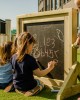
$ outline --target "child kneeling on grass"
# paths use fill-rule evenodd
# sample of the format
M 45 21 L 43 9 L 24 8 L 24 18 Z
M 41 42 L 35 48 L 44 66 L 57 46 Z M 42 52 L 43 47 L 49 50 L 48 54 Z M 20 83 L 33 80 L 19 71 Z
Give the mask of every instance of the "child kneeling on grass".
M 11 83 L 13 78 L 12 71 L 12 66 L 10 62 L 11 54 L 12 42 L 8 41 L 10 42 L 6 42 L 1 46 L 0 47 L 0 89 L 4 89 Z
M 35 59 L 36 58 L 33 58 L 30 54 L 32 50 L 33 46 L 35 42 L 34 38 L 33 37 L 30 33 L 24 32 L 25 33 L 21 33 L 17 39 L 17 52 L 12 56 L 11 61 L 14 71 L 13 76 L 13 82 L 15 89 L 16 92 L 24 94 L 27 96 L 31 96 L 37 93 L 43 89 L 44 85 L 43 83 L 38 80 L 34 79 L 33 73 L 34 74 L 40 77 L 44 76 L 50 72 L 55 66 L 56 62 L 55 61 L 51 61 L 48 63 L 48 67 L 46 69 L 42 70 L 40 70 L 38 65 Z

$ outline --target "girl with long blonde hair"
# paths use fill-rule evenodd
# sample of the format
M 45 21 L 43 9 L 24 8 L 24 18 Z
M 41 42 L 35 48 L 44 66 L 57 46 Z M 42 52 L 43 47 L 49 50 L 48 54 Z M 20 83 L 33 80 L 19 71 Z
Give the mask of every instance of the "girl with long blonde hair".
M 12 66 L 10 60 L 10 59 L 12 55 L 11 56 L 12 42 L 10 41 L 8 42 L 3 43 L 2 47 L 1 45 L 0 48 L 0 87 L 1 89 L 5 89 L 12 81 L 13 77 L 12 72 Z
M 12 57 L 12 65 L 14 69 L 13 80 L 13 82 L 16 92 L 20 93 L 24 93 L 25 95 L 30 96 L 35 94 L 42 90 L 44 86 L 44 84 L 38 80 L 34 79 L 33 73 L 34 74 L 40 77 L 43 76 L 44 76 L 50 72 L 55 66 L 56 62 L 55 61 L 51 61 L 48 63 L 48 67 L 46 69 L 42 70 L 40 70 L 38 65 L 35 59 L 36 58 L 33 58 L 30 54 L 32 50 L 33 46 L 35 42 L 35 40 L 31 34 L 27 32 L 23 32 L 25 33 L 21 33 L 17 39 L 17 50 L 16 55 L 15 53 Z

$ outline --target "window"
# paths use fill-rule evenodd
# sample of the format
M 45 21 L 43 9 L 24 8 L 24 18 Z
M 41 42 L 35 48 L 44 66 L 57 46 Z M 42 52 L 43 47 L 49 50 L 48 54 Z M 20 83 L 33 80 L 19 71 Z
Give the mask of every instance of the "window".
M 52 0 L 51 3 L 51 9 L 54 10 L 55 10 L 55 0 Z
M 59 1 L 57 0 L 55 0 L 55 9 L 58 9 L 59 7 Z
M 60 0 L 60 6 L 62 6 L 62 0 Z
M 0 33 L 5 34 L 6 34 L 6 25 L 5 21 L 0 20 Z
M 50 0 L 47 0 L 47 11 L 50 10 Z
M 51 0 L 51 10 L 55 9 L 52 7 L 54 6 L 53 3 L 54 3 L 53 0 Z

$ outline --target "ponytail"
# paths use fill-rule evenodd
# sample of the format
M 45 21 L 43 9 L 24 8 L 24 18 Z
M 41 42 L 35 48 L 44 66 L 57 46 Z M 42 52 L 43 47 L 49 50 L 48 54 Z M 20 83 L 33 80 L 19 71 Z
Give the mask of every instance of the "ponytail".
M 17 61 L 20 62 L 24 59 L 25 53 L 26 55 L 27 46 L 28 42 L 29 44 L 34 43 L 35 43 L 35 41 L 33 37 L 30 33 L 25 32 L 23 33 L 18 37 L 17 44 L 18 48 L 17 57 Z

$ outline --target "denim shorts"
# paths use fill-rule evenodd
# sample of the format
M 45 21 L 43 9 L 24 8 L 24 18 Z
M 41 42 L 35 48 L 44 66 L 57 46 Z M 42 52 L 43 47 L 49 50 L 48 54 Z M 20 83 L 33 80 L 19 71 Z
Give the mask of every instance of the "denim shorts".
M 40 80 L 36 79 L 37 83 L 37 86 L 40 86 L 40 92 L 44 87 L 44 85 Z

